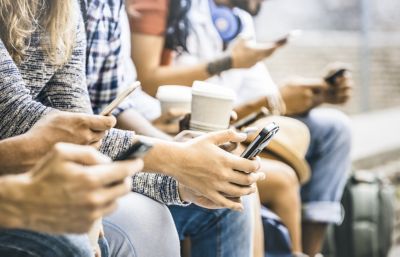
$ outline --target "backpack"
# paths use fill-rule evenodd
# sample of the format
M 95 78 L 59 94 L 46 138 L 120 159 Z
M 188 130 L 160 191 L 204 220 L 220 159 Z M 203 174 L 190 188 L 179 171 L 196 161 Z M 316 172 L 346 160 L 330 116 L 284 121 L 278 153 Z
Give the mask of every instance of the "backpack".
M 345 188 L 342 200 L 342 204 L 345 212 L 345 217 L 341 226 L 331 226 L 328 230 L 323 252 L 325 257 L 387 257 L 392 244 L 392 236 L 394 224 L 394 217 L 395 213 L 394 206 L 394 191 L 393 187 L 385 183 L 371 172 L 366 172 L 360 171 L 353 174 L 349 180 Z

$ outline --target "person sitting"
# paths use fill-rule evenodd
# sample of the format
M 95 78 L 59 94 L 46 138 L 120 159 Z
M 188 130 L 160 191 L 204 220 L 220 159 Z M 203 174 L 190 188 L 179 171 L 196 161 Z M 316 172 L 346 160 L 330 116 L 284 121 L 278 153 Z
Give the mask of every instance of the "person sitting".
M 103 155 L 90 146 L 82 146 L 64 143 L 58 143 L 57 136 L 46 141 L 42 140 L 48 133 L 55 134 L 59 137 L 75 141 L 85 140 L 82 135 L 87 135 L 92 138 L 92 143 L 99 139 L 98 132 L 94 132 L 89 128 L 97 128 L 109 124 L 115 124 L 115 118 L 69 113 L 64 114 L 60 112 L 41 121 L 25 134 L 0 141 L 0 256 L 11 256 L 76 257 L 86 257 L 93 256 L 93 251 L 88 238 L 84 233 L 88 233 L 95 220 L 111 213 L 117 208 L 117 199 L 129 193 L 131 189 L 131 176 L 142 169 L 143 162 L 139 160 L 112 163 L 110 158 Z M 80 132 L 75 134 L 70 131 Z
M 0 138 L 4 139 L 23 134 L 35 125 L 40 119 L 45 118 L 57 111 L 63 111 L 83 113 L 92 113 L 87 87 L 85 70 L 86 44 L 82 15 L 76 1 L 49 1 L 37 3 L 24 0 L 14 2 L 4 1 L 0 3 L 0 18 L 2 25 L 0 32 L 0 73 L 4 80 L 0 81 L 0 112 L 2 123 L 0 130 Z M 144 159 L 144 171 L 155 171 L 160 173 L 137 173 L 133 178 L 133 191 L 138 192 L 127 195 L 131 200 L 121 205 L 117 212 L 123 212 L 128 207 L 141 206 L 140 210 L 157 210 L 150 216 L 137 211 L 142 218 L 138 220 L 129 212 L 124 213 L 130 215 L 130 229 L 137 225 L 145 231 L 152 227 L 146 225 L 170 224 L 170 214 L 162 216 L 165 206 L 157 203 L 158 207 L 152 208 L 154 201 L 141 195 L 145 195 L 159 202 L 167 204 L 186 205 L 188 201 L 195 202 L 200 201 L 216 208 L 224 207 L 242 211 L 244 204 L 240 201 L 234 201 L 227 196 L 240 196 L 250 194 L 256 190 L 251 186 L 264 175 L 257 173 L 259 162 L 242 159 L 219 148 L 218 145 L 226 142 L 244 140 L 246 136 L 227 130 L 182 143 L 153 140 L 154 147 Z M 157 236 L 165 233 L 152 233 L 155 229 L 147 234 L 134 234 L 136 240 L 129 242 L 127 248 L 132 255 L 135 248 L 140 255 L 147 251 L 156 256 L 159 250 L 164 251 L 166 256 L 175 256 L 179 245 L 173 241 L 177 238 L 171 233 L 171 240 L 162 240 Z M 98 145 L 100 151 L 113 159 L 130 146 L 139 138 L 133 132 L 114 129 L 102 129 L 94 128 L 94 132 L 100 130 L 96 138 L 104 136 Z M 111 13 L 101 11 L 104 3 L 90 0 L 88 10 L 96 18 L 93 24 L 106 21 L 102 17 Z M 239 224 L 244 224 L 249 231 L 253 227 L 245 214 L 235 213 Z M 88 134 L 83 134 L 84 144 L 93 144 Z M 93 76 L 107 78 L 94 72 L 87 77 Z M 232 211 L 225 210 L 220 213 L 229 216 Z M 49 133 L 44 140 L 57 136 Z M 117 237 L 110 237 L 118 243 L 122 242 Z M 241 170 L 246 172 L 238 175 L 236 170 Z M 98 33 L 100 44 L 103 34 Z M 217 172 L 227 176 L 214 176 Z M 245 239 L 241 246 L 247 248 Z M 229 187 L 232 182 L 239 186 Z M 160 218 L 155 222 L 150 222 L 154 218 Z M 99 48 L 108 46 L 102 43 Z M 149 222 L 145 222 L 143 217 L 148 218 Z M 125 233 L 123 243 L 127 242 Z M 211 168 L 208 163 L 214 163 Z M 140 199 L 135 202 L 132 198 Z M 18 16 L 18 23 L 14 22 Z M 88 15 L 89 21 L 93 18 Z
M 160 85 L 169 84 L 191 85 L 195 80 L 206 80 L 234 89 L 239 97 L 236 110 L 240 119 L 264 106 L 274 112 L 292 116 L 304 123 L 311 132 L 311 141 L 306 158 L 311 167 L 312 173 L 310 181 L 302 187 L 301 192 L 303 215 L 303 251 L 313 256 L 320 250 L 327 224 L 341 222 L 341 213 L 340 200 L 350 166 L 350 150 L 351 136 L 348 118 L 337 110 L 316 108 L 323 103 L 342 104 L 348 100 L 352 82 L 348 76 L 342 76 L 334 82 L 334 86 L 329 85 L 322 79 L 308 79 L 292 80 L 278 88 L 270 77 L 265 66 L 261 61 L 269 56 L 281 46 L 280 44 L 265 44 L 254 47 L 255 39 L 254 26 L 250 14 L 256 15 L 260 8 L 261 1 L 254 0 L 244 1 L 217 0 L 213 1 L 185 1 L 184 8 L 170 8 L 170 15 L 167 20 L 168 2 L 162 1 L 151 9 L 138 1 L 131 0 L 127 10 L 131 13 L 132 25 L 132 58 L 137 68 L 139 80 L 143 81 L 143 90 L 153 96 Z M 223 10 L 231 15 L 236 31 L 230 38 L 223 38 L 213 21 L 213 8 L 227 7 Z M 148 19 L 158 20 L 151 26 L 139 25 Z M 181 6 L 181 1 L 170 0 L 169 5 Z M 181 37 L 173 37 L 177 32 Z M 301 244 L 298 244 L 297 249 L 301 250 Z M 264 187 L 258 187 L 262 193 Z M 152 44 L 152 48 L 145 47 Z
M 199 197 L 198 193 L 186 198 L 188 187 L 179 188 L 179 192 L 183 198 L 201 206 L 192 205 L 185 207 L 172 207 L 180 218 L 177 222 L 178 234 L 189 233 L 196 235 L 197 241 L 193 245 L 193 249 L 198 255 L 215 256 L 219 254 L 220 249 L 226 249 L 225 256 L 249 256 L 251 251 L 251 234 L 253 229 L 252 214 L 252 209 L 248 208 L 251 203 L 252 199 L 248 197 L 243 198 L 244 212 L 236 212 L 227 209 L 215 210 L 209 210 L 208 208 L 224 207 L 220 201 L 225 201 L 226 195 L 238 195 L 244 189 L 253 192 L 255 188 L 231 187 L 232 184 L 244 184 L 237 180 L 241 174 L 234 170 L 243 170 L 239 166 L 228 168 L 223 164 L 228 156 L 232 165 L 234 156 L 226 154 L 223 150 L 211 146 L 209 142 L 236 141 L 232 136 L 227 137 L 231 132 L 220 132 L 187 142 L 191 147 L 182 149 L 171 137 L 157 130 L 146 120 L 135 112 L 131 107 L 132 102 L 128 101 L 123 104 L 113 113 L 117 118 L 118 124 L 124 122 L 126 130 L 133 130 L 142 135 L 168 140 L 172 142 L 159 141 L 152 151 L 145 158 L 145 162 L 163 161 L 159 169 L 173 170 L 176 174 L 180 172 L 192 177 L 191 184 L 196 183 L 194 188 L 202 192 L 208 192 L 207 198 Z M 103 8 L 99 8 L 99 1 L 89 1 L 87 8 L 87 38 L 88 42 L 87 81 L 89 91 L 94 112 L 98 113 L 116 97 L 117 93 L 134 81 L 127 81 L 122 74 L 126 75 L 122 62 L 123 54 L 121 50 L 121 28 L 120 19 L 121 9 L 124 9 L 123 1 L 109 1 L 101 3 Z M 114 230 L 108 229 L 112 226 L 105 226 L 105 232 L 113 237 L 114 232 L 122 233 L 130 238 L 121 248 L 117 243 L 110 242 L 111 249 L 118 249 L 119 254 L 125 256 L 134 256 L 130 242 L 135 242 L 137 235 L 135 227 L 129 225 L 132 218 L 132 204 L 126 203 L 120 207 L 125 209 L 125 216 L 115 215 L 105 218 L 106 222 L 112 223 Z M 141 256 L 160 256 L 156 246 L 147 248 L 146 252 L 135 252 Z M 252 184 L 260 178 L 256 176 L 246 176 L 250 179 L 245 185 Z M 155 230 L 146 230 L 149 239 Z M 242 163 L 241 159 L 235 156 L 235 160 Z M 225 240 L 218 240 L 223 233 Z M 108 29 L 98 32 L 99 27 Z M 219 178 L 221 174 L 225 174 L 223 179 Z M 217 205 L 212 202 L 218 200 Z M 227 227 L 223 224 L 232 224 Z M 179 185 L 186 184 L 182 181 Z

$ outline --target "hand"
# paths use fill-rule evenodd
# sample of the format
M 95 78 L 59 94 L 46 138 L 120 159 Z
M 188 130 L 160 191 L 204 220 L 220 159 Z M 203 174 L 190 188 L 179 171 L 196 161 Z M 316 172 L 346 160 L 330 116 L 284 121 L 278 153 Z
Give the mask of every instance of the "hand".
M 180 183 L 179 186 L 179 193 L 182 200 L 188 202 L 192 203 L 204 208 L 209 209 L 217 209 L 221 208 L 220 206 L 212 201 L 193 190 L 187 187 Z M 241 199 L 242 198 L 239 197 L 235 198 L 231 198 L 229 199 L 235 202 L 240 203 L 241 203 Z
M 153 125 L 162 131 L 166 133 L 171 135 L 175 135 L 179 133 L 180 131 L 180 125 L 179 120 L 183 119 L 189 113 L 185 110 L 179 109 L 170 109 L 167 113 L 163 114 L 157 119 L 153 121 Z
M 100 116 L 77 113 L 55 111 L 40 119 L 25 135 L 36 140 L 41 140 L 38 143 L 39 148 L 35 145 L 36 148 L 41 150 L 43 153 L 47 153 L 53 145 L 59 142 L 64 142 L 82 145 L 91 145 L 99 147 L 106 132 L 108 130 L 115 126 L 116 120 L 113 116 Z
M 12 221 L 5 224 L 11 228 L 17 228 L 28 229 L 40 232 L 60 234 L 71 233 L 87 233 L 95 220 L 112 212 L 116 207 L 116 199 L 130 192 L 132 184 L 131 176 L 142 169 L 144 163 L 140 160 L 117 163 L 111 163 L 110 159 L 99 153 L 92 147 L 58 143 L 48 155 L 44 158 L 28 173 L 7 177 L 10 186 L 6 188 L 2 185 L 1 189 L 4 194 L 0 212 L 3 215 L 13 217 Z
M 253 184 L 259 180 L 265 178 L 265 174 L 257 172 L 259 168 L 259 162 L 256 160 L 252 161 L 233 155 L 223 150 L 218 146 L 230 142 L 241 142 L 246 139 L 246 135 L 237 133 L 232 130 L 225 130 L 227 131 L 214 132 L 183 143 L 180 150 L 175 155 L 176 162 L 170 170 L 175 170 L 174 175 L 178 181 L 205 198 L 211 201 L 220 208 L 230 208 L 236 210 L 243 210 L 242 204 L 231 199 L 254 193 L 255 191 Z
M 252 44 L 249 40 L 240 37 L 233 43 L 231 52 L 232 60 L 232 68 L 249 68 L 253 66 L 259 62 L 271 56 L 281 45 L 273 43 L 256 44 Z
M 326 103 L 335 104 L 344 104 L 351 98 L 354 83 L 351 75 L 349 71 L 346 71 L 343 76 L 337 77 L 333 85 L 329 85 L 328 89 L 326 90 L 325 97 L 325 101 Z
M 325 102 L 326 93 L 328 86 L 323 80 L 319 79 L 297 79 L 290 81 L 280 88 L 280 92 L 283 100 L 286 106 L 286 115 L 294 115 L 303 114 L 307 112 L 313 108 Z

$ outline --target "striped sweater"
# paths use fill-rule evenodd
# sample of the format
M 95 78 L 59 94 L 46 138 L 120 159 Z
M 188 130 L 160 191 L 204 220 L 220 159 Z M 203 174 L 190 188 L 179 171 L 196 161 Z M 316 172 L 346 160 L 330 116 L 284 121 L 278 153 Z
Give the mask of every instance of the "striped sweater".
M 18 65 L 14 63 L 0 38 L 0 139 L 6 138 L 22 134 L 29 130 L 39 119 L 54 109 L 65 111 L 76 112 L 92 113 L 85 77 L 86 41 L 82 23 L 78 26 L 76 39 L 72 55 L 68 63 L 61 67 L 56 67 L 48 61 L 40 43 L 40 38 L 44 33 L 37 31 L 32 35 L 29 48 L 25 59 Z M 167 204 L 181 204 L 178 192 L 178 186 L 177 181 L 170 177 L 157 174 L 140 173 L 134 176 L 133 190 Z M 134 132 L 112 129 L 107 133 L 99 150 L 113 159 L 132 144 Z

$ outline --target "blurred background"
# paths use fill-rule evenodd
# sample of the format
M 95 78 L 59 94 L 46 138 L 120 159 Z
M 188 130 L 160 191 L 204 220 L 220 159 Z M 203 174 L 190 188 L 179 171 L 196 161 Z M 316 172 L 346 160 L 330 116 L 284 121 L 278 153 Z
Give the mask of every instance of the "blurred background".
M 285 78 L 289 75 L 297 75 L 308 76 L 323 75 L 323 68 L 328 62 L 339 61 L 351 64 L 356 85 L 353 100 L 343 109 L 351 114 L 397 106 L 400 106 L 400 0 L 270 0 L 264 2 L 262 10 L 256 21 L 257 32 L 259 41 L 273 40 L 284 35 L 289 31 L 295 29 L 303 29 L 303 34 L 267 61 L 270 71 L 277 82 Z
M 279 82 L 292 76 L 325 76 L 324 68 L 328 63 L 338 61 L 350 64 L 355 82 L 355 88 L 352 100 L 346 105 L 340 108 L 350 115 L 354 137 L 353 148 L 353 172 L 366 171 L 376 174 L 394 188 L 395 195 L 394 214 L 395 218 L 394 225 L 393 240 L 394 244 L 390 256 L 395 257 L 400 256 L 400 114 L 400 0 L 272 0 L 264 2 L 263 7 L 256 21 L 258 41 L 273 41 L 283 36 L 293 29 L 303 29 L 302 35 L 269 58 L 266 63 L 275 81 Z

